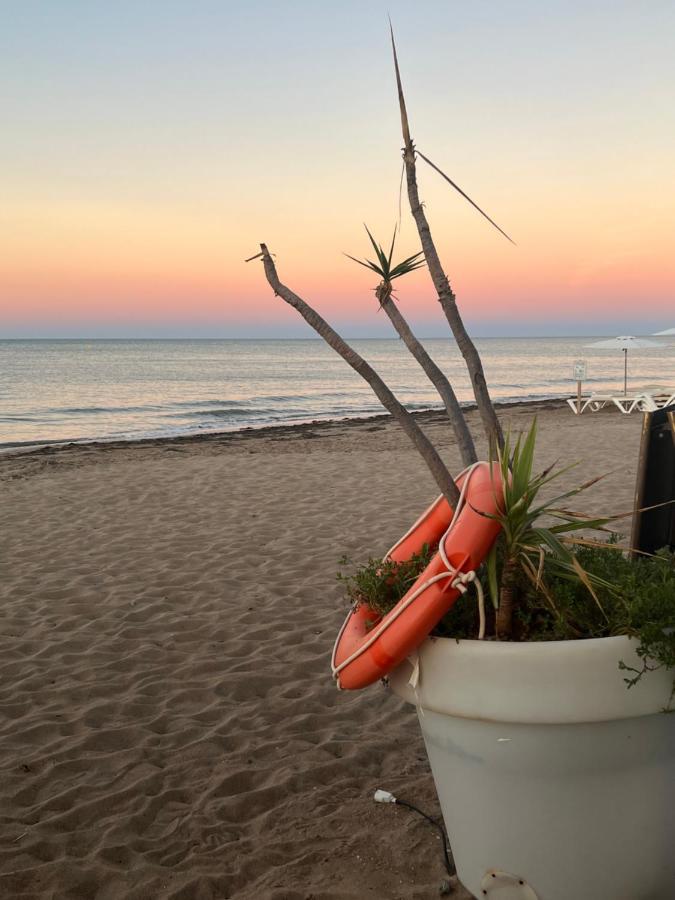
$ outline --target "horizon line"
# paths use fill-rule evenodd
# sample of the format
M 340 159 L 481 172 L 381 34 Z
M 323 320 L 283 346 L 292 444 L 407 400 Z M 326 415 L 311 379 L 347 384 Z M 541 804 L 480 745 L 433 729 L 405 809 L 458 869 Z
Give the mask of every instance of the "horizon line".
M 323 342 L 323 338 L 315 335 L 297 336 L 223 336 L 217 337 L 195 336 L 162 336 L 158 335 L 146 336 L 115 335 L 109 336 L 75 336 L 23 335 L 10 337 L 0 336 L 0 342 L 25 341 L 163 341 L 202 341 L 206 342 L 227 341 L 249 341 L 253 342 L 272 341 L 314 341 Z M 481 340 L 497 340 L 501 339 L 518 340 L 547 339 L 574 339 L 609 335 L 614 337 L 614 332 L 594 331 L 583 333 L 571 333 L 553 334 L 549 333 L 516 335 L 512 334 L 486 334 L 472 333 L 471 338 Z M 347 340 L 362 341 L 383 341 L 402 342 L 399 336 L 357 335 L 346 334 L 342 336 Z M 457 343 L 452 333 L 443 336 L 433 335 L 418 335 L 419 340 L 447 340 Z M 654 337 L 659 333 L 652 332 L 636 333 L 635 336 Z

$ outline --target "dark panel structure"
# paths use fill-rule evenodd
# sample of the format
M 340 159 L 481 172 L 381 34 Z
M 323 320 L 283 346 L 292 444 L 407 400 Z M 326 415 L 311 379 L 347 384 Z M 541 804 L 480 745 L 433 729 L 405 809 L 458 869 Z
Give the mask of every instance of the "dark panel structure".
M 644 418 L 636 490 L 635 510 L 631 543 L 633 550 L 651 553 L 664 547 L 675 550 L 675 484 L 675 404 L 655 412 L 645 413 Z M 648 509 L 655 506 L 659 508 Z

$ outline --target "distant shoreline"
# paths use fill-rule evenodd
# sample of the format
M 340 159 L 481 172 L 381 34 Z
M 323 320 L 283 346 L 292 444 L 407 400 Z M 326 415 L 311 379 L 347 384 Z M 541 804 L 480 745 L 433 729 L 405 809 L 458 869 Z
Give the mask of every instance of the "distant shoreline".
M 274 340 L 115 340 L 1 341 L 3 395 L 0 416 L 0 451 L 77 443 L 106 443 L 169 440 L 240 432 L 243 428 L 262 429 L 378 417 L 386 412 L 366 385 L 321 339 Z M 573 361 L 582 355 L 588 367 L 583 391 L 609 393 L 623 382 L 623 357 L 603 350 L 582 352 L 579 340 L 514 338 L 478 341 L 493 400 L 503 409 L 514 403 L 532 403 L 568 398 L 574 393 Z M 365 339 L 354 344 L 410 412 L 443 409 L 437 392 L 399 339 Z M 429 351 L 451 381 L 460 405 L 476 402 L 463 359 L 450 338 L 429 341 Z M 659 345 L 649 352 L 632 354 L 629 369 L 630 385 L 672 381 L 672 351 Z
M 313 436 L 314 432 L 328 433 L 337 428 L 357 428 L 365 424 L 373 424 L 394 421 L 389 413 L 383 412 L 370 415 L 348 416 L 338 418 L 314 419 L 295 423 L 252 426 L 247 426 L 237 429 L 156 437 L 120 438 L 105 439 L 101 438 L 27 442 L 0 444 L 0 458 L 19 455 L 45 455 L 68 449 L 84 448 L 88 450 L 130 448 L 140 445 L 144 447 L 161 447 L 174 445 L 239 442 L 243 439 L 252 439 L 268 437 L 303 436 Z M 549 398 L 534 400 L 495 402 L 498 409 L 529 408 L 534 409 L 552 409 L 565 407 L 565 398 Z M 430 408 L 412 411 L 412 416 L 423 424 L 440 424 L 446 417 L 446 410 Z M 476 404 L 462 405 L 463 411 L 469 412 L 476 409 Z

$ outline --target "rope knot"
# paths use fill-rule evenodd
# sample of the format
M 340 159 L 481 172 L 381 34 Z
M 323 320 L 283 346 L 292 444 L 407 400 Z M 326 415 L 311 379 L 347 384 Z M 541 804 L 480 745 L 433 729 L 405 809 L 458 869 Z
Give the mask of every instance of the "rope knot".
M 476 574 L 475 569 L 465 573 L 458 572 L 451 585 L 463 595 L 467 593 L 468 589 L 467 585 L 471 584 L 476 578 Z

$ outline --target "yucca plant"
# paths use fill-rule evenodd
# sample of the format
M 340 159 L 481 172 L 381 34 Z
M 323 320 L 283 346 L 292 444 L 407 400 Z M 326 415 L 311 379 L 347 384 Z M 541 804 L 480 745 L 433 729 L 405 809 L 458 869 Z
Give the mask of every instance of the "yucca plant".
M 448 379 L 415 335 L 394 301 L 393 294 L 393 281 L 425 265 L 421 251 L 395 264 L 393 260 L 397 229 L 395 227 L 388 255 L 381 244 L 376 242 L 367 226 L 364 226 L 376 254 L 377 262 L 367 259 L 361 260 L 345 253 L 348 258 L 378 275 L 380 281 L 374 290 L 380 305 L 390 320 L 409 351 L 419 364 L 437 391 L 444 405 L 455 434 L 463 464 L 468 466 L 477 460 L 476 450 L 462 411 L 453 389 Z
M 486 563 L 490 593 L 496 610 L 496 636 L 501 639 L 509 639 L 512 635 L 514 612 L 518 603 L 518 587 L 525 580 L 544 598 L 554 615 L 558 614 L 554 596 L 547 586 L 546 572 L 581 582 L 604 614 L 595 589 L 600 587 L 611 592 L 614 588 L 611 584 L 585 571 L 574 553 L 573 545 L 594 546 L 599 542 L 575 534 L 584 529 L 607 531 L 605 526 L 616 517 L 592 517 L 560 507 L 560 503 L 588 489 L 605 476 L 598 476 L 554 497 L 538 502 L 541 489 L 575 466 L 553 471 L 555 464 L 537 475 L 533 473 L 537 426 L 536 418 L 525 438 L 520 435 L 512 446 L 510 435 L 505 436 L 504 447 L 497 452 L 503 487 L 503 495 L 500 499 L 501 513 L 495 517 L 502 525 L 502 535 L 489 554 Z M 557 520 L 556 524 L 546 526 L 540 522 L 545 516 Z
M 382 245 L 376 242 L 367 226 L 363 224 L 375 252 L 378 262 L 374 262 L 368 259 L 362 260 L 345 253 L 348 258 L 374 272 L 380 277 L 381 281 L 374 290 L 381 306 L 390 298 L 393 292 L 393 281 L 425 265 L 422 250 L 396 264 L 392 264 L 397 229 L 395 227 L 389 252 L 387 255 Z

